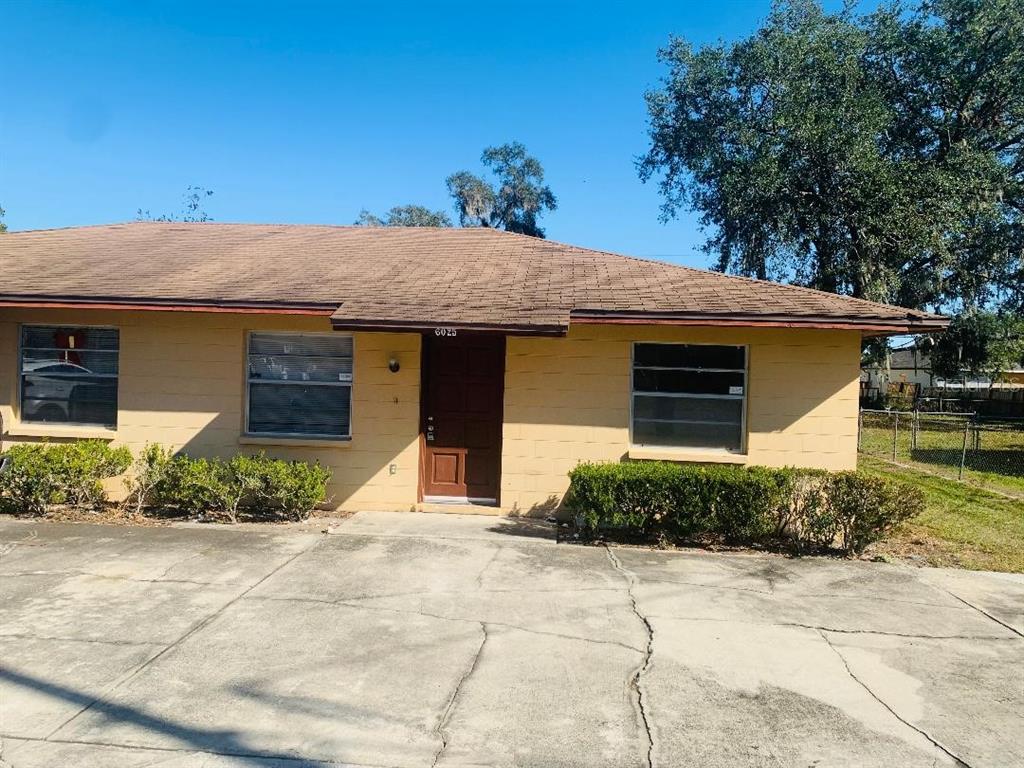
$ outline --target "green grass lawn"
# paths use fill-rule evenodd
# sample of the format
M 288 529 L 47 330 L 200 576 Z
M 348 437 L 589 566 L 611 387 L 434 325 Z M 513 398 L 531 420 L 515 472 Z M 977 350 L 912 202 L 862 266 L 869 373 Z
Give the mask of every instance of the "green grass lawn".
M 873 546 L 872 553 L 906 557 L 914 555 L 931 565 L 1012 572 L 1024 572 L 1024 499 L 1012 499 L 943 477 L 928 475 L 899 467 L 874 457 L 861 455 L 859 466 L 870 473 L 904 481 L 922 489 L 926 498 L 926 511 L 919 517 L 905 525 L 890 538 Z
M 974 485 L 1024 497 L 1024 428 L 1000 428 L 995 425 L 986 425 L 979 431 L 970 431 L 966 455 L 964 451 L 964 421 L 958 417 L 938 415 L 921 416 L 916 442 L 912 444 L 909 414 L 900 414 L 900 428 L 896 435 L 896 459 L 899 463 L 920 467 L 925 470 L 955 478 L 959 476 L 959 469 L 962 457 L 966 459 L 963 478 Z M 860 447 L 862 453 L 892 459 L 894 437 L 893 414 L 864 413 Z

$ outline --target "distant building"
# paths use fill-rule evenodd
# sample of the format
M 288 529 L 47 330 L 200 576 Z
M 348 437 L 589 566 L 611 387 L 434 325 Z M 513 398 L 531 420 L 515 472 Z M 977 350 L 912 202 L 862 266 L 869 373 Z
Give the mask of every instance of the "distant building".
M 929 353 L 914 346 L 892 349 L 888 355 L 888 365 L 870 364 L 862 366 L 861 378 L 862 388 L 882 393 L 896 394 L 910 390 L 940 389 L 951 390 L 1024 389 L 1024 368 L 1016 366 L 1005 372 L 993 383 L 989 377 L 969 375 L 965 373 L 961 378 L 948 380 L 932 374 Z

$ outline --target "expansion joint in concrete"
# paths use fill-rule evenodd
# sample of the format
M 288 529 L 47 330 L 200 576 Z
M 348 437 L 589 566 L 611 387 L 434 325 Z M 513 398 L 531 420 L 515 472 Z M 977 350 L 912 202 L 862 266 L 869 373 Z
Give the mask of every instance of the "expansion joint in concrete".
M 209 624 L 252 591 L 304 554 L 312 550 L 324 540 L 319 538 L 309 546 L 297 552 L 274 567 L 245 589 L 198 622 L 176 639 L 135 667 L 116 681 L 102 693 L 96 696 L 87 704 L 50 731 L 44 739 L 50 740 L 54 738 L 58 733 L 72 722 L 90 710 L 113 691 L 139 674 L 159 659 L 163 657 Z

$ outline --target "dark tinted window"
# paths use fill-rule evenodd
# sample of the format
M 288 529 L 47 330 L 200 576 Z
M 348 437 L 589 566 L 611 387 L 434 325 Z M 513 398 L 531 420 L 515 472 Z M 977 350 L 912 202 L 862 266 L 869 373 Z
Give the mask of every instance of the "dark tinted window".
M 351 385 L 353 374 L 353 339 L 343 335 L 320 335 L 253 333 L 249 339 L 248 362 L 248 432 L 256 434 L 279 434 L 321 437 L 348 437 L 351 433 Z
M 26 422 L 70 423 L 114 427 L 117 421 L 119 350 L 119 333 L 117 329 L 67 326 L 23 326 L 21 336 L 20 380 L 21 398 L 21 419 Z
M 666 367 L 677 368 L 684 367 L 704 369 L 712 368 L 742 371 L 745 367 L 745 348 L 737 346 L 694 345 L 682 344 L 637 343 L 634 348 L 634 365 L 640 367 Z
M 737 346 L 638 343 L 634 345 L 633 368 L 633 424 L 632 439 L 634 444 L 662 447 L 687 447 L 739 451 L 743 443 L 743 419 L 746 390 L 746 348 Z

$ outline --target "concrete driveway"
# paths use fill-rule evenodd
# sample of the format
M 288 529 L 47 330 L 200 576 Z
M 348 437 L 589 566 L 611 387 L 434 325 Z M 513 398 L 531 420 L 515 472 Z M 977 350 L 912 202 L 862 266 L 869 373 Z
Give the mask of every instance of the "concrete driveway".
M 3 764 L 19 768 L 70 766 L 89 768 L 339 765 L 374 766 L 852 766 L 1024 766 L 1024 580 L 1018 577 L 850 562 L 556 544 L 544 524 L 474 517 L 406 514 L 358 514 L 325 535 L 316 528 L 135 528 L 0 521 L 0 728 Z

